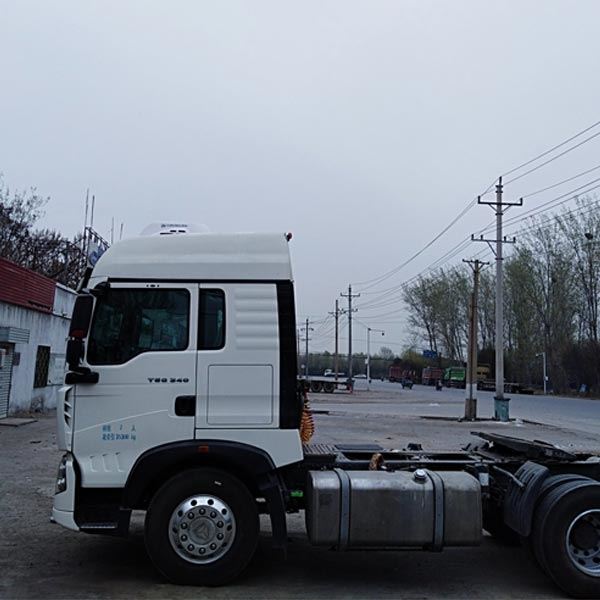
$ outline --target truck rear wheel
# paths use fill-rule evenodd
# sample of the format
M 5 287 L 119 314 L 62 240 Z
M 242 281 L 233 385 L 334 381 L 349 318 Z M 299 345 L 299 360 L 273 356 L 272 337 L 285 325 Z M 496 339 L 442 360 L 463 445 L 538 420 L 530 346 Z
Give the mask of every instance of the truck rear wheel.
M 586 481 L 579 480 L 565 483 L 548 494 L 536 511 L 532 535 L 533 544 L 536 557 L 546 572 L 562 590 L 574 597 L 583 598 L 600 598 L 600 486 L 593 480 Z
M 333 393 L 335 388 L 335 387 L 334 383 L 329 382 L 325 382 L 323 387 L 325 393 Z
M 568 489 L 568 485 L 576 481 L 590 482 L 589 478 L 576 474 L 560 474 L 551 476 L 543 483 L 539 493 L 538 502 L 540 505 L 547 496 L 560 486 L 567 486 L 563 489 Z M 538 535 L 537 543 L 534 543 L 533 532 L 527 537 L 522 537 L 521 542 L 524 548 L 541 569 L 546 573 L 546 567 L 544 563 L 543 550 L 543 545 Z M 541 510 L 547 511 L 547 505 L 544 508 L 536 510 L 532 527 L 535 523 L 535 519 L 540 519 Z
M 322 392 L 323 386 L 322 382 L 318 381 L 311 381 L 310 386 L 310 391 L 314 393 L 318 393 Z
M 256 549 L 259 535 L 259 523 L 256 502 L 244 484 L 234 477 L 221 470 L 209 468 L 194 468 L 175 475 L 161 487 L 152 500 L 146 515 L 145 528 L 145 542 L 148 554 L 156 568 L 170 581 L 181 584 L 213 586 L 225 584 L 241 573 L 250 561 Z

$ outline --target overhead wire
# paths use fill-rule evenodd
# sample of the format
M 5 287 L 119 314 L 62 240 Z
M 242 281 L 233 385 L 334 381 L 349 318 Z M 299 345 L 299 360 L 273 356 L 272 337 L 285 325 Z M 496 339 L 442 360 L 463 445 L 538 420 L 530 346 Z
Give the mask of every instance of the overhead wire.
M 419 250 L 405 261 L 393 269 L 378 277 L 360 282 L 356 282 L 354 285 L 366 287 L 358 290 L 361 294 L 363 290 L 367 290 L 395 274 L 403 268 L 412 262 L 421 255 L 439 239 L 477 203 L 476 199 L 474 199 L 465 206 L 461 212 L 432 239 Z
M 585 128 L 574 135 L 558 144 L 512 169 L 503 173 L 502 176 L 504 177 L 513 173 L 528 165 L 533 163 L 540 159 L 574 140 L 584 134 L 591 130 L 600 125 L 600 120 L 594 123 L 588 127 Z
M 517 176 L 513 178 L 508 181 L 504 182 L 504 185 L 507 185 L 516 181 L 540 169 L 577 148 L 597 137 L 600 136 L 600 131 L 580 142 L 572 147 L 534 167 Z
M 551 185 L 529 193 L 522 195 L 521 198 L 525 199 L 546 191 L 553 189 L 582 176 L 590 173 L 596 170 L 600 169 L 600 164 L 587 170 L 568 178 Z
M 364 311 L 368 311 L 392 305 L 401 299 L 401 295 L 406 286 L 429 272 L 441 267 L 461 253 L 470 245 L 471 238 L 467 238 L 459 242 L 425 268 L 411 278 L 382 290 L 367 291 L 393 276 L 420 256 L 436 242 L 477 204 L 477 199 L 468 202 L 458 215 L 435 236 L 418 251 L 400 264 L 377 277 L 353 283 L 359 287 L 359 293 L 367 295 L 376 295 L 372 300 L 354 306 Z M 575 191 L 585 190 L 580 193 L 587 193 L 598 188 L 600 184 L 589 188 L 593 184 L 600 180 L 597 178 L 564 194 L 545 202 L 540 206 L 532 208 L 524 214 L 516 215 L 504 225 L 508 227 L 524 221 L 576 198 L 579 194 L 572 196 Z M 504 178 L 532 164 L 568 144 L 600 125 L 600 120 L 558 144 L 502 174 Z M 506 181 L 505 185 L 521 179 L 578 148 L 599 136 L 599 131 L 538 165 Z M 599 169 L 600 164 L 568 178 L 522 196 L 522 198 L 528 198 L 558 187 Z M 369 315 L 364 317 L 369 319 L 378 318 L 402 312 L 402 308 L 379 315 Z M 493 255 L 491 248 L 484 248 L 473 255 L 473 257 Z M 488 232 L 494 221 L 477 232 L 479 234 Z M 495 186 L 494 181 L 480 196 L 487 194 Z M 326 333 L 331 334 L 334 330 L 330 327 Z M 513 233 L 519 233 L 529 229 L 522 229 Z
M 396 267 L 377 277 L 355 283 L 356 286 L 365 286 L 360 291 L 361 293 L 379 284 L 395 274 L 403 268 L 412 262 L 421 255 L 438 240 L 476 204 L 476 200 L 471 200 L 457 216 L 420 250 Z M 514 173 L 559 149 L 600 125 L 600 120 L 599 120 L 558 144 L 517 166 L 503 173 L 503 177 Z M 600 135 L 600 130 L 592 135 L 529 170 L 514 177 L 505 183 L 505 185 L 516 181 L 558 159 Z M 492 182 L 480 196 L 487 194 L 493 188 L 494 184 Z M 569 179 L 562 182 L 564 183 L 573 179 Z M 580 176 L 587 173 L 581 173 Z
M 545 212 L 592 191 L 600 187 L 600 177 L 598 177 L 565 193 L 548 200 L 543 203 L 509 219 L 504 222 L 504 227 L 508 227 L 514 223 L 521 222 L 537 214 Z M 491 226 L 479 233 L 490 232 L 492 229 Z M 597 184 L 590 187 L 593 184 Z

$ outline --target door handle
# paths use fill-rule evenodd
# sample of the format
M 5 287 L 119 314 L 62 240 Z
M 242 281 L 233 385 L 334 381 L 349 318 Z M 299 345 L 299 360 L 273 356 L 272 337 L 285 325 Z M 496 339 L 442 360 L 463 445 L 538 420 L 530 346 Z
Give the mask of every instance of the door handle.
M 196 396 L 192 395 L 185 395 L 176 397 L 175 402 L 175 415 L 184 417 L 195 416 L 196 400 Z

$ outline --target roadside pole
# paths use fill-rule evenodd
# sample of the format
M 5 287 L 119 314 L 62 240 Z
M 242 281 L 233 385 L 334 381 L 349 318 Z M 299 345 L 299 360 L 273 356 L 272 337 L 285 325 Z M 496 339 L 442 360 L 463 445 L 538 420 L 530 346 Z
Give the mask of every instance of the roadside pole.
M 367 353 L 366 364 L 367 390 L 370 390 L 370 336 L 371 328 L 367 326 Z
M 348 316 L 348 381 L 349 385 L 352 385 L 353 372 L 352 359 L 352 313 L 358 310 L 352 308 L 352 299 L 360 297 L 360 294 L 352 294 L 352 285 L 348 285 L 348 294 L 340 293 L 340 296 L 348 299 L 348 309 L 345 311 Z
M 315 329 L 309 326 L 309 318 L 306 318 L 305 325 L 300 329 L 303 329 L 305 333 L 305 339 L 304 337 L 305 345 L 305 378 L 308 378 L 309 366 L 309 340 L 310 342 L 309 332 Z
M 473 272 L 474 280 L 469 309 L 469 341 L 465 387 L 465 411 L 464 418 L 467 420 L 476 420 L 477 416 L 477 374 L 478 352 L 478 299 L 479 277 L 482 267 L 490 263 L 485 263 L 478 260 L 462 260 L 469 265 Z
M 330 312 L 329 314 L 334 316 L 335 324 L 335 341 L 334 364 L 334 374 L 336 383 L 338 379 L 338 366 L 339 344 L 339 316 L 340 312 L 339 307 L 339 301 L 337 298 L 335 301 L 335 309 L 333 313 Z
M 478 204 L 487 205 L 494 210 L 496 217 L 496 239 L 485 239 L 482 234 L 479 238 L 471 237 L 472 241 L 482 241 L 487 243 L 495 254 L 496 270 L 495 343 L 495 366 L 496 394 L 494 400 L 494 418 L 504 422 L 509 421 L 509 398 L 504 397 L 504 333 L 503 298 L 503 244 L 508 243 L 515 243 L 517 238 L 508 239 L 503 234 L 503 218 L 505 211 L 504 207 L 517 206 L 522 206 L 523 201 L 522 197 L 517 203 L 503 202 L 503 190 L 502 177 L 500 177 L 496 186 L 496 201 L 483 201 L 478 196 Z

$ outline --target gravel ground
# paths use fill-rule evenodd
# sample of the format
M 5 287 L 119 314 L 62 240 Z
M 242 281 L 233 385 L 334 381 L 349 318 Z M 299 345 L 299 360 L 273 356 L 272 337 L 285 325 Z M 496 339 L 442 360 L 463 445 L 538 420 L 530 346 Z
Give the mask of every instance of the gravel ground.
M 368 597 L 403 598 L 558 598 L 562 595 L 532 563 L 522 548 L 506 547 L 487 537 L 480 548 L 449 549 L 440 554 L 409 552 L 351 552 L 343 554 L 310 547 L 304 532 L 302 515 L 290 516 L 290 544 L 287 562 L 271 556 L 266 522 L 258 554 L 245 574 L 231 586 L 214 589 L 178 587 L 165 583 L 150 565 L 144 550 L 141 516 L 135 515 L 130 538 L 116 539 L 70 532 L 49 522 L 56 469 L 60 454 L 55 445 L 53 414 L 36 417 L 37 422 L 19 427 L 0 427 L 0 506 L 4 517 L 0 525 L 0 598 L 122 598 L 126 597 L 153 598 L 177 597 L 186 598 L 360 598 Z M 410 441 L 418 441 L 430 448 L 460 448 L 468 438 L 470 429 L 497 430 L 508 434 L 555 441 L 566 447 L 592 449 L 594 440 L 563 429 L 515 422 L 507 425 L 485 422 L 475 424 L 423 419 L 413 416 L 398 418 L 377 410 L 377 397 L 371 397 L 372 410 L 367 413 L 347 411 L 348 397 L 338 400 L 337 395 L 326 400 L 339 402 L 328 414 L 316 414 L 316 441 L 376 441 L 386 446 L 401 447 Z M 320 410 L 323 405 L 320 399 L 314 399 L 314 408 Z

